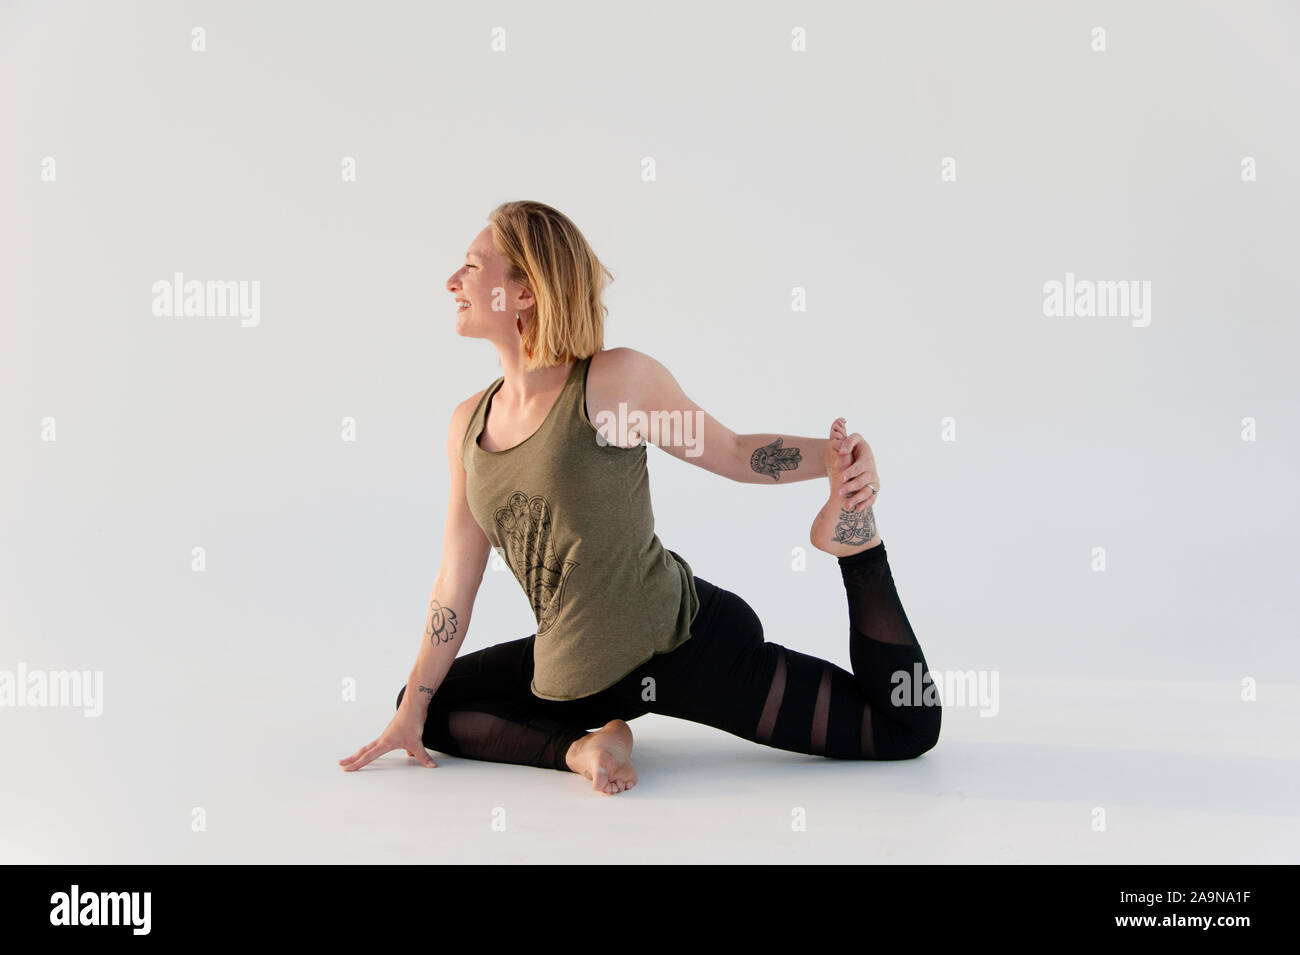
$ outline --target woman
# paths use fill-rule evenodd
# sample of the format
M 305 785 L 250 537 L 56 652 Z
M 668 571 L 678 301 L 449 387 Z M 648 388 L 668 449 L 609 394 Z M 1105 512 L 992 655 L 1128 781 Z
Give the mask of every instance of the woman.
M 880 486 L 870 447 L 838 418 L 825 438 L 733 433 L 693 404 L 663 365 L 632 348 L 603 349 L 603 291 L 609 274 L 569 218 L 538 202 L 509 202 L 497 208 L 467 251 L 465 264 L 445 283 L 458 305 L 457 334 L 489 340 L 498 350 L 504 375 L 456 407 L 447 436 L 451 495 L 441 558 L 418 658 L 383 734 L 339 763 L 349 772 L 396 748 L 435 767 L 425 748 L 469 758 L 581 772 L 601 794 L 617 794 L 636 785 L 629 720 L 650 712 L 691 720 L 782 750 L 850 759 L 904 759 L 919 756 L 937 743 L 942 715 L 924 657 L 899 600 L 872 508 Z M 663 450 L 716 474 L 747 483 L 779 484 L 828 476 L 831 497 L 811 524 L 810 543 L 837 557 L 849 604 L 851 673 L 827 661 L 765 641 L 761 622 L 743 598 L 694 574 L 684 558 L 663 546 L 654 530 L 644 439 L 652 433 Z M 459 657 L 489 552 L 496 547 L 525 590 L 537 618 L 537 633 Z M 697 443 L 645 423 L 701 421 Z

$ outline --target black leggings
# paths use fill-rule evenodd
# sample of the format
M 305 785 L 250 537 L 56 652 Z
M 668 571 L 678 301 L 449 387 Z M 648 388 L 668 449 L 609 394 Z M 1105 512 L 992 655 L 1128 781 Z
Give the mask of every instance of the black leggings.
M 457 657 L 430 704 L 422 739 L 426 748 L 453 756 L 567 770 L 566 755 L 572 742 L 614 719 L 630 720 L 650 712 L 705 724 L 777 749 L 834 758 L 888 760 L 914 758 L 934 747 L 940 733 L 941 707 L 922 652 L 899 600 L 883 542 L 872 548 L 838 560 L 848 599 L 851 673 L 827 661 L 764 640 L 762 623 L 745 599 L 696 576 L 700 604 L 688 640 L 669 653 L 655 655 L 611 687 L 582 699 L 561 702 L 537 698 L 531 691 L 535 634 Z M 399 707 L 406 687 L 396 696 Z

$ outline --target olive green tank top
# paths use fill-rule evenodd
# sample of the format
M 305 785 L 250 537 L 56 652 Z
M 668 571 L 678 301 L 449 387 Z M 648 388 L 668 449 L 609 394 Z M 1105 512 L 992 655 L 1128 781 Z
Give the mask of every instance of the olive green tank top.
M 537 620 L 531 692 L 547 700 L 572 700 L 605 690 L 656 654 L 671 651 L 686 641 L 700 604 L 691 567 L 679 554 L 665 548 L 655 532 L 644 443 L 630 449 L 601 443 L 585 409 L 586 378 L 591 358 L 577 359 L 559 396 L 538 431 L 513 448 L 491 453 L 479 445 L 492 398 L 505 381 L 497 378 L 478 401 L 462 443 L 468 506 L 493 547 L 500 552 L 527 595 Z

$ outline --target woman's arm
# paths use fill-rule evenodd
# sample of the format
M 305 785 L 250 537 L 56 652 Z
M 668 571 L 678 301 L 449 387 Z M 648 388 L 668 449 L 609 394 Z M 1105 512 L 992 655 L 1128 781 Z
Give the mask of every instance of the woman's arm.
M 736 479 L 750 483 L 785 483 L 827 476 L 824 461 L 828 439 L 775 434 L 744 434 L 735 436 L 737 443 L 737 452 L 742 460 L 748 459 L 749 472 Z
M 439 572 L 435 582 L 417 659 L 394 715 L 380 736 L 338 762 L 344 771 L 355 772 L 389 751 L 403 749 L 430 769 L 438 765 L 424 748 L 422 739 L 430 701 L 452 665 L 468 631 L 470 615 L 491 546 L 470 513 L 465 496 L 465 477 L 459 449 L 460 441 L 481 392 L 460 405 L 453 414 L 446 445 L 451 471 L 450 499 Z
M 829 439 L 773 433 L 735 434 L 688 398 L 668 369 L 652 357 L 630 348 L 611 349 L 602 374 L 602 393 L 622 395 L 629 410 L 626 417 L 636 432 L 630 437 L 647 439 L 673 456 L 741 483 L 778 484 L 827 477 L 826 454 Z M 611 412 L 608 423 L 615 426 L 618 422 Z M 602 422 L 594 419 L 592 423 L 601 428 Z
M 463 402 L 453 414 L 447 438 L 447 450 L 450 473 L 450 494 L 439 570 L 432 591 L 419 651 L 401 702 L 423 717 L 433 696 L 456 657 L 468 631 L 474 603 L 490 550 L 490 543 L 473 517 L 466 499 L 466 475 L 460 455 L 460 445 L 477 399 L 476 395 Z

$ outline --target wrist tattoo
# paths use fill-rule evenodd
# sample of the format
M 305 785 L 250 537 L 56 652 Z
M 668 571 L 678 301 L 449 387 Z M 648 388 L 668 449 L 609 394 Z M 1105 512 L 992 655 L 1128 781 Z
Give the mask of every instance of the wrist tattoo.
M 432 687 L 423 685 L 419 685 L 417 693 L 427 693 L 431 700 L 434 695 L 435 691 Z
M 779 480 L 778 471 L 795 470 L 801 462 L 801 450 L 797 447 L 782 448 L 783 439 L 779 435 L 774 441 L 755 450 L 750 459 L 751 469 L 758 473 L 770 475 L 774 481 Z
M 426 634 L 430 638 L 431 642 L 436 644 L 450 641 L 452 637 L 457 631 L 457 616 L 453 610 L 440 604 L 436 599 L 431 601 L 428 624 Z
M 877 532 L 873 505 L 864 511 L 855 511 L 841 509 L 834 531 L 833 538 L 836 542 L 850 546 L 856 546 L 867 542 L 875 537 Z

